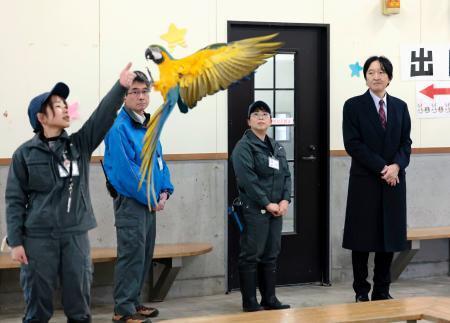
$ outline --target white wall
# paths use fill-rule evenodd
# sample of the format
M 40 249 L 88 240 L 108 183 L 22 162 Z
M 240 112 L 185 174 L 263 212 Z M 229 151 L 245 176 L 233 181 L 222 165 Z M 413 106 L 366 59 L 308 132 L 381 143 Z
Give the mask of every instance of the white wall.
M 400 45 L 404 43 L 450 43 L 450 2 L 446 0 L 413 0 L 403 1 L 400 15 L 386 16 L 381 15 L 381 2 L 376 0 L 318 1 L 294 0 L 186 0 L 156 1 L 132 0 L 125 2 L 117 0 L 20 0 L 14 1 L 0 0 L 0 137 L 0 158 L 10 157 L 15 148 L 32 135 L 26 113 L 29 100 L 34 96 L 49 89 L 56 81 L 66 81 L 71 88 L 70 102 L 79 100 L 81 119 L 73 122 L 71 131 L 77 130 L 118 76 L 121 69 L 128 61 L 132 61 L 136 70 L 145 68 L 144 49 L 152 43 L 167 45 L 160 37 L 173 22 L 180 28 L 187 28 L 186 48 L 177 47 L 172 53 L 179 59 L 211 43 L 227 41 L 227 20 L 331 24 L 331 67 L 330 71 L 331 97 L 331 149 L 342 149 L 341 128 L 341 111 L 343 103 L 347 98 L 361 93 L 366 89 L 363 78 L 350 77 L 349 64 L 359 60 L 361 66 L 368 56 L 375 54 L 387 55 L 394 63 L 394 79 L 389 89 L 390 93 L 408 102 L 413 122 L 412 138 L 416 147 L 450 146 L 450 136 L 445 135 L 450 125 L 450 119 L 417 119 L 414 112 L 415 94 L 415 82 L 401 81 L 399 67 Z M 214 153 L 227 152 L 227 109 L 226 92 L 202 100 L 187 116 L 175 111 L 168 122 L 162 137 L 165 153 Z M 161 103 L 160 95 L 152 93 L 151 112 Z M 103 153 L 101 147 L 96 154 Z

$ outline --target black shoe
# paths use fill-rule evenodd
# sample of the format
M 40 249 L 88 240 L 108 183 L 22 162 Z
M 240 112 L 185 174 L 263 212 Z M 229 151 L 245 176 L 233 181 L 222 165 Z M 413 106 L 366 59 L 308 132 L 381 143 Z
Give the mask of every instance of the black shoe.
M 252 306 L 246 305 L 248 306 L 243 307 L 243 311 L 246 312 L 252 312 L 261 311 L 265 309 L 262 307 L 257 303 L 256 304 L 252 304 Z
M 368 302 L 369 300 L 369 298 L 367 294 L 359 294 L 358 296 L 358 293 L 355 297 L 355 301 L 356 303 L 361 302 Z
M 261 306 L 266 310 L 276 310 L 289 309 L 290 307 L 291 306 L 287 304 L 283 304 L 274 296 L 268 301 L 267 301 L 263 299 L 261 302 Z
M 91 323 L 92 321 L 91 317 L 90 316 L 86 317 L 87 318 L 81 320 L 77 320 L 70 318 L 67 319 L 67 323 Z
M 372 301 L 380 300 L 384 300 L 393 299 L 393 298 L 388 292 L 386 293 L 372 293 L 371 298 Z

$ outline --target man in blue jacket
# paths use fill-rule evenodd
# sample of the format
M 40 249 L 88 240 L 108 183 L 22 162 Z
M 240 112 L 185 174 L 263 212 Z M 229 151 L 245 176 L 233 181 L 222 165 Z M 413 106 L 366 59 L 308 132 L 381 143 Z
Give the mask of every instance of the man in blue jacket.
M 159 142 L 156 150 L 153 174 L 154 189 L 157 197 L 157 202 L 151 197 L 151 210 L 149 210 L 145 181 L 140 189 L 138 188 L 141 177 L 140 168 L 142 162 L 141 153 L 143 146 L 143 140 L 150 115 L 144 112 L 149 103 L 150 83 L 145 74 L 139 71 L 135 71 L 136 76 L 124 99 L 124 104 L 113 126 L 108 133 L 105 139 L 105 171 L 111 184 L 117 192 L 114 201 L 115 222 L 117 237 L 117 259 L 114 278 L 114 296 L 115 304 L 113 322 L 150 322 L 149 317 L 154 317 L 158 315 L 158 309 L 145 307 L 140 301 L 140 294 L 152 260 L 155 242 L 156 230 L 155 212 L 163 210 L 166 202 L 173 190 L 173 186 L 170 180 L 170 174 L 162 154 L 162 148 Z

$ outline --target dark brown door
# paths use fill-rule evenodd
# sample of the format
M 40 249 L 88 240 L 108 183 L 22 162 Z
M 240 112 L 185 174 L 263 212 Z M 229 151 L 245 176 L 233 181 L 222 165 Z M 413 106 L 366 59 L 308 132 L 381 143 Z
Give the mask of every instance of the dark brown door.
M 228 90 L 228 151 L 230 156 L 235 145 L 247 128 L 246 118 L 248 106 L 255 100 L 262 100 L 271 105 L 274 124 L 268 133 L 285 146 L 293 180 L 292 201 L 288 215 L 284 217 L 281 255 L 278 260 L 278 285 L 285 285 L 318 282 L 329 284 L 329 25 L 237 22 L 231 20 L 228 24 L 228 41 L 275 33 L 280 33 L 276 39 L 285 43 L 275 57 L 259 68 L 251 78 Z M 237 259 L 239 250 L 239 231 L 230 216 L 228 222 L 228 291 L 239 287 Z M 238 194 L 232 164 L 228 162 L 228 200 L 229 206 Z

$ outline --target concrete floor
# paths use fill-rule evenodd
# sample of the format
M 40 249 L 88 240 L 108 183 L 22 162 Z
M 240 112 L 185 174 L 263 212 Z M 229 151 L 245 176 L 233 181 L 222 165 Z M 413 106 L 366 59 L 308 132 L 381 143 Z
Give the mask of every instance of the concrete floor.
M 236 313 L 241 311 L 241 300 L 239 291 L 227 294 L 199 297 L 170 299 L 159 303 L 151 303 L 145 304 L 158 308 L 160 312 L 160 316 L 152 320 L 152 322 L 163 322 L 164 320 L 183 317 Z M 292 307 L 296 307 L 317 306 L 326 304 L 345 303 L 349 303 L 354 301 L 354 295 L 352 290 L 351 283 L 337 283 L 329 287 L 310 285 L 277 288 L 277 293 L 280 300 L 285 303 L 291 304 Z M 446 276 L 440 277 L 433 277 L 418 279 L 399 280 L 392 284 L 391 289 L 391 293 L 394 298 L 401 298 L 415 296 L 445 296 L 450 297 L 450 277 Z M 112 306 L 100 306 L 98 307 L 93 307 L 93 323 L 111 322 L 112 312 Z M 6 312 L 0 313 L 0 322 L 5 323 L 16 323 L 21 322 L 22 313 L 14 312 Z M 66 321 L 64 314 L 59 309 L 50 323 L 65 323 Z

